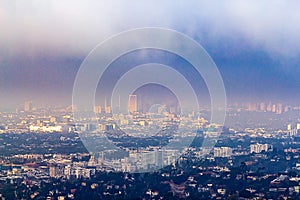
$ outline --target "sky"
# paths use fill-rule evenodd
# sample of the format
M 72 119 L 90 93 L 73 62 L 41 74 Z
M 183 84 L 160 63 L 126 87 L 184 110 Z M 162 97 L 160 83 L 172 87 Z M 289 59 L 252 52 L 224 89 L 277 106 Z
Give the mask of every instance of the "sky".
M 173 29 L 189 36 L 201 44 L 215 62 L 222 76 L 225 86 L 228 102 L 241 101 L 271 101 L 295 103 L 299 102 L 300 76 L 300 1 L 268 1 L 264 0 L 256 1 L 180 1 L 176 0 L 154 1 L 100 1 L 96 0 L 78 1 L 65 0 L 59 1 L 19 0 L 0 0 L 0 109 L 11 109 L 23 105 L 24 101 L 30 100 L 37 104 L 67 105 L 72 103 L 72 88 L 78 69 L 85 58 L 94 47 L 113 35 L 133 28 L 152 27 L 159 27 Z

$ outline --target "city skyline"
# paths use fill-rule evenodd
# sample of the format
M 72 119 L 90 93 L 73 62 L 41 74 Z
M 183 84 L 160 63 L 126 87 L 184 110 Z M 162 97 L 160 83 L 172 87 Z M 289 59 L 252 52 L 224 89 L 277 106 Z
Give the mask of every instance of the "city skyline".
M 106 1 L 88 0 L 84 2 L 77 0 L 72 1 L 0 0 L 0 199 L 45 199 L 50 200 L 91 199 L 300 199 L 300 39 L 300 1 L 274 1 L 208 0 L 124 1 L 120 0 Z
M 39 104 L 70 105 L 72 101 L 72 89 L 77 71 L 88 53 L 98 44 L 112 35 L 129 29 L 149 26 L 173 29 L 183 33 L 194 39 L 202 45 L 215 62 L 222 76 L 225 86 L 228 102 L 254 100 L 260 101 L 275 100 L 290 103 L 298 102 L 299 98 L 300 45 L 298 41 L 299 29 L 299 15 L 297 9 L 300 3 L 294 2 L 290 4 L 278 1 L 274 3 L 260 2 L 251 3 L 236 1 L 230 1 L 226 3 L 206 2 L 177 3 L 173 4 L 169 1 L 160 4 L 159 9 L 155 6 L 157 2 L 152 4 L 139 2 L 128 3 L 116 1 L 117 9 L 111 4 L 89 1 L 83 8 L 77 1 L 70 4 L 66 2 L 56 3 L 24 3 L 17 1 L 13 3 L 2 1 L 1 8 L 2 18 L 0 22 L 4 28 L 0 32 L 1 53 L 0 62 L 0 89 L 2 96 L 0 103 L 0 110 L 14 109 L 25 101 L 33 101 Z M 186 64 L 176 56 L 158 52 L 139 51 L 130 53 L 119 58 L 116 62 L 119 68 L 143 62 L 147 62 L 155 57 L 157 61 L 163 61 L 173 67 L 186 68 Z M 111 17 L 108 23 L 101 20 L 108 15 L 108 11 L 119 13 Z M 139 10 L 148 7 L 153 11 L 144 13 Z M 127 18 L 127 23 L 120 23 L 122 17 Z M 201 81 L 198 77 L 195 81 L 191 75 L 190 81 L 194 82 Z M 81 35 L 87 35 L 87 40 L 81 40 Z M 168 7 L 167 14 L 162 11 Z M 94 12 L 99 9 L 106 12 Z M 94 15 L 86 15 L 87 11 Z M 140 9 L 137 9 L 135 5 L 139 5 Z M 99 19 L 103 23 L 98 23 Z

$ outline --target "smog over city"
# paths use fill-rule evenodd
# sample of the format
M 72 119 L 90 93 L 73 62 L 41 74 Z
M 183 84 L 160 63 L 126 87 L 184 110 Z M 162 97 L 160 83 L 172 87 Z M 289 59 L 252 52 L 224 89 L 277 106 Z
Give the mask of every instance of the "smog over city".
M 0 0 L 0 199 L 237 199 L 300 199 L 300 193 L 300 22 L 300 1 L 242 1 L 238 0 L 216 1 L 199 0 L 133 1 L 74 1 Z

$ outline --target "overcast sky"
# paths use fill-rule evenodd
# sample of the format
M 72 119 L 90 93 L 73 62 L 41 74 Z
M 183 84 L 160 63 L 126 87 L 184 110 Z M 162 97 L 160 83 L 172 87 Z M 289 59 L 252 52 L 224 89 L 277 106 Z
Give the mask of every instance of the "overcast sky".
M 169 0 L 163 1 L 73 1 L 48 1 L 30 0 L 26 1 L 0 0 L 0 108 L 9 108 L 18 106 L 26 100 L 49 103 L 59 101 L 63 104 L 71 103 L 71 97 L 73 82 L 80 64 L 90 51 L 99 43 L 113 35 L 129 29 L 153 26 L 174 29 L 188 35 L 201 44 L 215 61 L 223 77 L 228 97 L 232 101 L 236 98 L 265 100 L 269 98 L 276 101 L 299 100 L 300 78 L 300 5 L 299 1 L 180 1 Z

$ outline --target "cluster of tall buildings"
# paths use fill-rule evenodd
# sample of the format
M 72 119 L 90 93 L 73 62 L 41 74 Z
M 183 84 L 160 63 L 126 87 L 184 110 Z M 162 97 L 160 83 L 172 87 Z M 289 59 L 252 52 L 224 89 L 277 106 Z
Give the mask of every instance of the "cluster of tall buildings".
M 213 153 L 214 153 L 214 157 L 230 157 L 232 154 L 232 148 L 228 147 L 215 147 Z
M 233 154 L 233 151 L 231 147 L 214 147 L 213 150 L 213 154 L 215 158 L 223 158 L 230 157 L 236 154 Z M 257 153 L 268 152 L 273 151 L 273 145 L 265 143 L 263 144 L 260 143 L 250 144 L 250 153 Z
M 137 95 L 129 95 L 127 111 L 131 114 L 137 112 L 138 110 L 138 108 Z M 102 107 L 99 105 L 94 106 L 94 112 L 97 114 L 105 113 L 106 114 L 111 114 L 111 107 L 112 106 L 108 105 L 106 98 L 105 98 L 104 102 L 104 106 Z M 120 100 L 119 98 L 119 103 L 118 107 L 120 108 Z
M 128 152 L 130 156 L 119 159 L 103 159 L 101 162 L 106 166 L 111 166 L 117 171 L 122 171 L 124 172 L 129 171 L 133 171 L 138 172 L 157 169 L 168 165 L 175 164 L 176 161 L 179 155 L 179 154 L 178 150 L 174 149 L 156 149 L 152 150 L 148 149 L 143 149 L 145 150 L 131 150 Z
M 128 98 L 128 102 L 126 110 L 128 113 L 129 114 L 133 114 L 139 112 L 148 111 L 149 109 L 150 108 L 146 106 L 147 107 L 145 110 L 144 106 L 141 106 L 141 103 L 140 103 L 137 95 L 133 94 L 130 94 Z M 105 97 L 104 105 L 103 107 L 99 105 L 94 106 L 94 112 L 97 114 L 105 113 L 106 114 L 111 114 L 112 110 L 110 104 L 109 106 Z M 165 105 L 161 105 L 157 108 L 157 112 L 160 113 L 167 110 L 170 112 L 168 113 L 176 113 L 178 109 L 176 106 L 171 106 L 169 107 Z M 121 110 L 120 101 L 120 96 L 119 99 L 119 105 L 116 106 L 116 109 Z M 125 111 L 125 109 L 122 109 L 122 111 Z
M 99 105 L 95 105 L 94 108 L 94 112 L 97 114 L 105 113 L 106 114 L 110 114 L 111 112 L 111 107 L 112 106 L 108 105 L 106 97 L 104 101 L 104 106 L 102 107 Z
M 52 164 L 49 168 L 49 176 L 52 177 L 58 178 L 61 177 L 65 177 L 69 179 L 70 177 L 81 178 L 89 178 L 94 175 L 95 175 L 96 169 L 96 167 L 80 166 L 66 165 L 56 164 Z
M 290 136 L 293 136 L 297 134 L 298 136 L 300 133 L 300 123 L 294 124 L 291 123 L 287 125 L 287 130 Z
M 258 143 L 254 144 L 251 144 L 250 147 L 250 153 L 260 153 L 264 151 L 266 152 L 271 151 L 273 150 L 273 146 L 269 144 L 263 144 Z
M 263 102 L 261 103 L 249 103 L 246 110 L 249 111 L 253 111 L 270 112 L 274 112 L 272 113 L 280 114 L 284 112 L 288 112 L 290 109 L 290 107 L 288 106 L 283 106 L 283 104 L 281 103 L 274 104 L 270 103 L 267 104 Z

